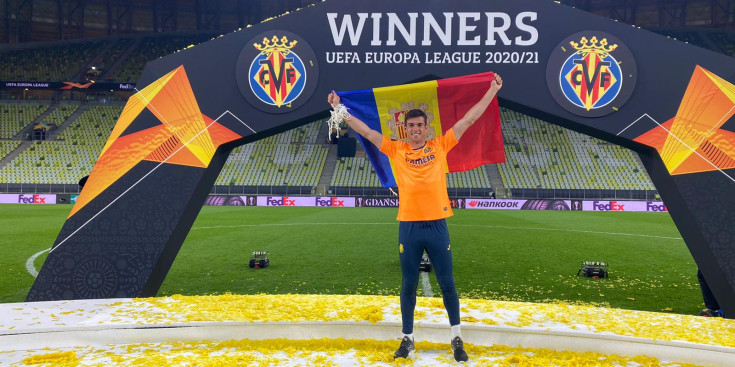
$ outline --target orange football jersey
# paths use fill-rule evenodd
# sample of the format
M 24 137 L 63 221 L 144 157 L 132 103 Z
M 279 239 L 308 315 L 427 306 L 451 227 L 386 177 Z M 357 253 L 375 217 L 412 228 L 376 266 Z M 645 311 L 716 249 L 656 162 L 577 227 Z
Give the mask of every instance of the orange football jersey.
M 397 221 L 424 221 L 442 219 L 453 215 L 447 191 L 446 182 L 447 163 L 446 158 L 448 152 L 458 143 L 453 130 L 449 129 L 446 133 L 427 142 L 422 148 L 414 150 L 408 143 L 400 141 L 393 141 L 384 136 L 382 142 L 380 151 L 387 155 L 391 160 L 399 192 L 399 207 Z

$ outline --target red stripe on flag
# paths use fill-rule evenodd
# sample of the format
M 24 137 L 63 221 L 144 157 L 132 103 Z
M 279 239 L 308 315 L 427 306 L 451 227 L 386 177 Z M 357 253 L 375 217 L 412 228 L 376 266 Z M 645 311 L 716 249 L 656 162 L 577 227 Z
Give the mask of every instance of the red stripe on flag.
M 449 172 L 456 172 L 469 170 L 485 164 L 503 163 L 505 160 L 499 107 L 495 97 L 490 105 L 480 118 L 463 134 L 458 144 L 448 154 L 447 159 Z M 440 117 L 442 125 L 442 132 L 445 132 L 464 116 L 469 109 L 479 101 L 489 88 L 495 74 L 491 72 L 467 76 L 438 80 L 437 93 Z

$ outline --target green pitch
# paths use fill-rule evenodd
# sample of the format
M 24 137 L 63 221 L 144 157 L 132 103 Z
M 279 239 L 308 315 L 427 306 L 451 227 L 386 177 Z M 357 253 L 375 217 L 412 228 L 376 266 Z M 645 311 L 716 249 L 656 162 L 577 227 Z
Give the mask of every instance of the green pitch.
M 696 278 L 696 266 L 668 213 L 623 213 L 455 210 L 455 216 L 448 220 L 452 243 L 457 287 L 461 298 L 481 298 L 533 302 L 581 302 L 630 309 L 695 314 L 702 308 L 702 298 Z M 159 292 L 161 296 L 176 294 L 194 295 L 230 293 L 245 294 L 261 293 L 358 294 L 398 295 L 400 284 L 397 235 L 396 209 L 368 208 L 299 208 L 205 207 L 201 212 Z M 70 210 L 70 206 L 3 205 L 0 214 L 0 270 L 0 302 L 22 302 L 33 281 L 25 263 L 33 255 L 50 247 Z M 582 261 L 604 261 L 610 264 L 610 279 L 591 279 L 575 275 Z M 249 269 L 248 264 L 252 251 L 269 251 L 271 266 L 265 269 Z M 36 259 L 34 267 L 39 270 L 45 257 L 45 253 Z M 432 277 L 435 297 L 441 294 Z

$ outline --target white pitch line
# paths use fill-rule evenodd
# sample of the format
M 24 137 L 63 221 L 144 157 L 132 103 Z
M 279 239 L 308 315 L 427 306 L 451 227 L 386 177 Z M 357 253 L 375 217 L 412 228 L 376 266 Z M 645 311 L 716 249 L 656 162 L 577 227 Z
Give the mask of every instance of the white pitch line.
M 680 237 L 673 237 L 631 233 L 615 232 L 594 231 L 580 230 L 567 229 L 553 228 L 531 227 L 498 226 L 484 225 L 460 224 L 451 224 L 450 227 L 455 226 L 476 227 L 501 229 L 524 230 L 556 231 L 561 232 L 583 233 L 588 234 L 617 235 L 650 238 L 677 240 L 684 240 Z
M 29 274 L 35 278 L 38 276 L 38 271 L 36 271 L 34 263 L 37 258 L 45 253 L 50 251 L 51 249 L 50 248 L 38 252 L 27 259 L 25 266 Z
M 423 295 L 426 297 L 433 297 L 433 290 L 430 281 L 429 276 L 427 272 L 420 272 L 420 275 L 422 286 Z
M 553 228 L 531 227 L 497 226 L 498 225 L 448 224 L 449 227 L 477 227 L 494 229 L 528 230 L 553 231 L 579 233 L 591 234 L 614 235 L 620 235 L 637 237 L 652 238 L 675 240 L 682 240 L 682 237 L 673 237 L 631 233 L 613 232 L 593 231 Z M 391 223 L 379 222 L 357 223 L 340 222 L 330 223 L 318 222 L 320 223 L 275 223 L 253 224 L 228 225 L 222 226 L 213 226 L 193 227 L 192 230 L 199 229 L 239 228 L 252 227 L 287 226 L 300 226 L 339 225 L 349 225 L 353 226 L 366 225 L 397 225 L 399 222 Z
M 227 225 L 219 226 L 214 226 L 192 227 L 192 230 L 199 229 L 209 229 L 228 228 L 251 227 L 258 227 L 281 226 L 291 226 L 314 225 L 397 225 L 399 222 L 392 222 L 388 223 L 384 222 L 376 222 L 354 223 L 349 223 L 345 222 L 339 223 L 329 223 L 319 222 L 317 223 L 274 223 L 252 224 Z
M 492 229 L 529 230 L 551 231 L 608 235 L 617 235 L 674 240 L 682 240 L 682 237 L 672 237 L 630 233 L 576 230 L 553 228 L 529 227 L 499 226 L 491 225 L 456 224 L 450 224 L 449 227 L 478 227 Z M 331 223 L 320 222 L 316 223 L 274 223 L 252 224 L 229 225 L 223 226 L 212 226 L 192 227 L 192 230 L 207 229 L 236 228 L 286 226 L 318 226 L 325 225 L 329 226 L 342 225 L 356 226 L 363 225 L 385 225 L 396 226 L 399 222 L 373 222 L 357 223 L 341 222 Z M 39 252 L 30 257 L 26 262 L 26 269 L 34 278 L 39 274 L 35 269 L 34 262 L 37 257 L 50 250 L 48 249 Z

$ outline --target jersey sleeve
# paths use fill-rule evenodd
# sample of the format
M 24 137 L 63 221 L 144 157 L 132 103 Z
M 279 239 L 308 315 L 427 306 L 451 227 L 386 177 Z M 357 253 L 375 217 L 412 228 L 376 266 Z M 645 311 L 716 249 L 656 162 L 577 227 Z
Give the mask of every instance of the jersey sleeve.
M 455 134 L 453 129 L 451 127 L 445 134 L 441 136 L 439 142 L 445 152 L 448 152 L 454 147 L 458 144 L 458 141 Z
M 390 158 L 392 158 L 395 154 L 397 150 L 397 143 L 384 136 L 383 135 L 380 151 L 385 154 Z

